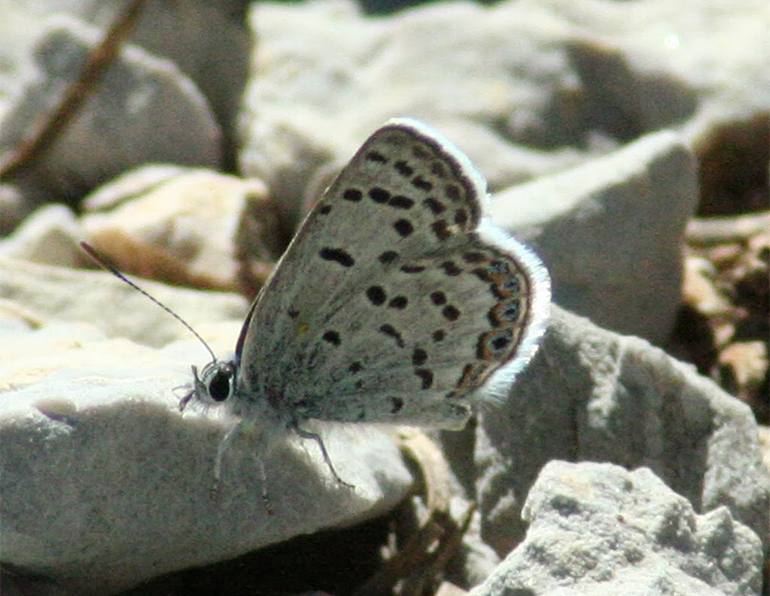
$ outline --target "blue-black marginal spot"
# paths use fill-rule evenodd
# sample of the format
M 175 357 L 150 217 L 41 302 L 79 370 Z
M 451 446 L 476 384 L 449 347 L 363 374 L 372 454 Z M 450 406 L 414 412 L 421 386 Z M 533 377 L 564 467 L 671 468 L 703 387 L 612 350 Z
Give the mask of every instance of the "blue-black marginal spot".
M 360 190 L 353 188 L 349 188 L 344 191 L 342 195 L 343 199 L 353 202 L 358 202 L 362 200 L 362 193 Z
M 515 294 L 519 294 L 521 290 L 521 286 L 520 282 L 518 278 L 514 278 L 506 280 L 502 285 L 501 288 L 504 292 Z
M 437 330 L 433 332 L 431 336 L 433 341 L 437 343 L 442 341 L 445 337 L 445 332 L 442 330 Z
M 438 240 L 444 241 L 452 235 L 452 234 L 446 221 L 442 220 L 438 220 L 432 224 L 431 223 L 431 228 Z
M 395 414 L 399 412 L 403 408 L 404 404 L 403 399 L 396 397 L 390 397 L 391 407 L 391 414 Z
M 326 215 L 330 213 L 332 209 L 332 206 L 328 204 L 323 204 L 325 205 L 320 205 L 318 208 L 318 213 L 322 215 Z
M 388 205 L 394 208 L 403 209 L 411 209 L 414 205 L 414 200 L 408 197 L 400 195 L 392 196 L 388 201 Z
M 463 260 L 469 263 L 479 263 L 485 261 L 486 257 L 483 252 L 467 252 L 462 255 Z
M 500 305 L 495 309 L 499 317 L 508 322 L 514 322 L 518 320 L 521 312 L 521 305 L 520 300 L 514 299 Z
M 339 346 L 341 342 L 340 336 L 338 332 L 330 330 L 325 332 L 322 336 L 323 340 L 335 346 Z
M 327 247 L 323 247 L 318 253 L 321 258 L 328 261 L 335 262 L 344 267 L 350 267 L 354 265 L 355 261 L 352 256 L 343 249 L 339 249 Z
M 398 259 L 399 255 L 396 251 L 384 251 L 377 259 L 383 264 L 390 264 L 394 262 Z
M 413 167 L 409 166 L 407 162 L 401 160 L 394 163 L 394 167 L 397 172 L 403 176 L 408 178 L 411 177 L 414 172 Z
M 295 319 L 299 316 L 300 312 L 298 310 L 294 309 L 290 310 L 287 313 L 290 318 Z
M 421 379 L 421 389 L 426 390 L 432 386 L 434 377 L 433 372 L 428 369 L 418 368 L 420 369 L 415 369 L 414 373 Z
M 410 265 L 404 265 L 399 269 L 405 273 L 411 274 L 424 272 L 426 268 L 424 266 Z
M 427 353 L 424 349 L 420 348 L 415 348 L 412 355 L 412 364 L 415 366 L 420 366 L 426 362 L 428 357 Z
M 447 303 L 447 299 L 445 293 L 440 291 L 435 291 L 430 294 L 430 298 L 433 303 L 438 306 L 443 305 Z
M 401 237 L 407 237 L 413 233 L 414 229 L 412 223 L 408 220 L 404 219 L 400 219 L 393 223 L 393 227 L 396 231 Z
M 488 310 L 487 319 L 493 327 L 500 327 L 507 326 L 518 321 L 521 314 L 521 301 L 516 298 L 505 302 L 501 302 Z
M 379 187 L 372 187 L 368 192 L 369 197 L 376 203 L 380 204 L 384 204 L 390 199 L 391 195 L 388 191 Z
M 414 187 L 420 190 L 427 192 L 431 191 L 433 187 L 432 183 L 422 177 L 418 175 L 413 178 L 411 182 Z
M 439 215 L 446 210 L 446 206 L 436 199 L 432 197 L 429 197 L 423 200 L 423 204 L 435 215 Z
M 375 306 L 379 306 L 383 304 L 386 300 L 386 294 L 384 290 L 381 286 L 370 286 L 365 293 L 370 302 Z
M 510 268 L 509 264 L 503 261 L 497 260 L 493 260 L 490 264 L 488 270 L 489 274 L 492 275 L 507 274 L 510 272 Z
M 393 297 L 388 304 L 388 307 L 396 309 L 401 310 L 405 309 L 408 303 L 408 299 L 404 296 L 400 296 Z
M 466 224 L 468 220 L 468 212 L 464 209 L 459 209 L 455 211 L 454 223 L 461 226 Z
M 460 190 L 458 186 L 454 184 L 449 183 L 445 185 L 445 193 L 447 197 L 454 201 L 459 201 L 461 196 Z
M 442 314 L 447 320 L 452 321 L 456 321 L 460 315 L 460 311 L 455 307 L 451 305 L 446 305 L 442 310 Z
M 380 327 L 379 331 L 383 334 L 394 339 L 399 347 L 404 348 L 404 342 L 402 336 L 392 325 L 386 324 Z
M 368 151 L 365 155 L 365 159 L 368 161 L 380 163 L 387 163 L 387 158 L 382 154 L 378 152 L 374 151 Z
M 348 371 L 353 374 L 355 374 L 359 372 L 363 369 L 363 364 L 359 361 L 355 361 L 348 366 Z
M 439 267 L 444 270 L 445 275 L 453 277 L 461 274 L 463 270 L 452 261 L 448 260 L 441 263 Z
M 478 354 L 487 356 L 490 352 L 493 356 L 499 356 L 505 353 L 506 350 L 513 340 L 512 330 L 508 329 L 501 329 L 482 335 L 479 339 L 479 345 L 477 351 Z

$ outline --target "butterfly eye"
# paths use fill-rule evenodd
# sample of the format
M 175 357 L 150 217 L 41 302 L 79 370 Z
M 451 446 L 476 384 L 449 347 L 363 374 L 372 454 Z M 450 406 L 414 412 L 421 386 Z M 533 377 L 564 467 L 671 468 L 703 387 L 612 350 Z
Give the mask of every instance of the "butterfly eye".
M 215 373 L 208 381 L 207 390 L 208 388 L 208 394 L 213 401 L 220 402 L 225 401 L 232 393 L 232 382 L 233 376 L 230 370 L 219 369 Z

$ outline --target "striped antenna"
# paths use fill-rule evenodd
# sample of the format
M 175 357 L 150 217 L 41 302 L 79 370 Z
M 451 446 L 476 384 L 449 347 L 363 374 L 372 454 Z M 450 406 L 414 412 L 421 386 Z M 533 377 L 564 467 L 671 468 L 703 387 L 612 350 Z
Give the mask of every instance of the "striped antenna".
M 177 314 L 119 271 L 116 267 L 111 264 L 88 243 L 81 241 L 80 246 L 97 264 L 146 297 L 173 317 L 183 325 L 201 342 L 212 357 L 212 361 L 217 362 L 216 356 L 210 347 L 195 329 Z

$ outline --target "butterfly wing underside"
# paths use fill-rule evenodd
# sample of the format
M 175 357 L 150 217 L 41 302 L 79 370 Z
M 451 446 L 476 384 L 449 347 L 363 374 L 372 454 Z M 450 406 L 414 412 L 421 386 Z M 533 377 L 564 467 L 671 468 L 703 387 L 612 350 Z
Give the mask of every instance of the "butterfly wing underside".
M 389 122 L 368 139 L 311 211 L 258 299 L 243 342 L 240 400 L 265 399 L 294 419 L 393 422 L 461 429 L 470 414 L 471 398 L 484 386 L 504 394 L 516 372 L 526 364 L 542 331 L 550 299 L 547 273 L 536 256 L 488 221 L 486 183 L 464 155 L 443 137 L 417 122 L 403 119 Z

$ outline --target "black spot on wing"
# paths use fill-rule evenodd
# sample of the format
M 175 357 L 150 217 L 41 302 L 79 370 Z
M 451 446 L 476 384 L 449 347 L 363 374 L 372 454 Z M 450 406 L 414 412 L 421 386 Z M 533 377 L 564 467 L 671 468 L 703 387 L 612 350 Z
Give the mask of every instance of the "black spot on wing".
M 414 232 L 414 228 L 412 224 L 409 220 L 404 219 L 400 219 L 393 223 L 393 227 L 398 234 L 402 237 L 406 237 L 410 236 Z
M 377 259 L 383 264 L 390 264 L 396 261 L 399 256 L 397 252 L 393 251 L 386 251 L 381 254 Z
M 452 234 L 446 221 L 442 220 L 437 220 L 430 226 L 433 232 L 437 239 L 443 241 L 450 237 Z
M 448 260 L 443 262 L 438 266 L 445 271 L 443 272 L 448 276 L 453 277 L 457 276 L 461 274 L 463 270 L 452 261 Z
M 439 215 L 446 211 L 446 206 L 436 199 L 436 198 L 430 197 L 423 200 L 423 204 L 435 215 Z
M 381 306 L 385 302 L 387 298 L 386 294 L 384 290 L 381 286 L 370 286 L 365 293 L 367 297 L 372 304 L 376 306 Z
M 365 160 L 376 163 L 387 163 L 388 159 L 382 154 L 376 151 L 368 151 L 365 155 Z
M 359 189 L 349 188 L 344 191 L 342 195 L 343 199 L 352 202 L 360 202 L 362 199 L 362 193 Z
M 354 265 L 356 260 L 345 250 L 336 248 L 324 247 L 318 253 L 321 258 L 327 261 L 334 262 L 346 268 Z
M 446 305 L 442 310 L 442 314 L 447 320 L 452 321 L 456 321 L 460 315 L 460 311 L 455 307 L 451 305 Z
M 412 364 L 415 366 L 421 366 L 426 362 L 428 357 L 427 352 L 423 349 L 419 348 L 415 348 L 412 355 Z
M 430 296 L 431 301 L 437 306 L 446 304 L 447 300 L 445 293 L 440 291 L 433 291 Z
M 433 184 L 427 180 L 418 175 L 413 178 L 411 184 L 416 188 L 423 191 L 428 192 L 432 190 Z
M 426 390 L 432 386 L 434 375 L 429 369 L 419 368 L 413 372 L 421 379 L 421 389 Z
M 401 160 L 394 163 L 394 167 L 397 172 L 404 177 L 408 178 L 412 176 L 414 172 L 413 168 L 405 161 Z
M 330 330 L 325 332 L 322 336 L 323 340 L 335 346 L 339 346 L 341 342 L 340 336 L 338 332 Z
M 411 209 L 414 205 L 414 200 L 408 197 L 400 195 L 392 196 L 388 201 L 388 205 L 394 208 L 403 209 Z
M 401 335 L 392 325 L 386 324 L 380 327 L 379 330 L 381 333 L 395 340 L 398 347 L 403 348 L 405 344 Z

